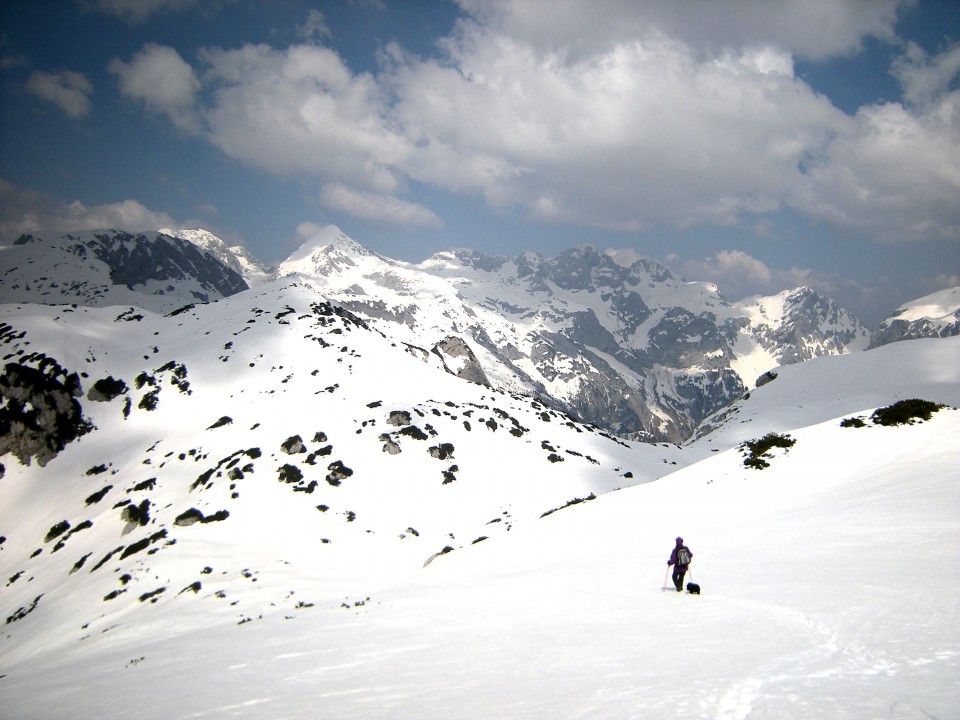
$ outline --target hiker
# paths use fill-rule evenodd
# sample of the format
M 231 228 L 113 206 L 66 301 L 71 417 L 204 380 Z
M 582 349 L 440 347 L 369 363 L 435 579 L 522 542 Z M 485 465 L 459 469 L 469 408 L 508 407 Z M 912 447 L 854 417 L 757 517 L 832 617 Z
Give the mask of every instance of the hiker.
M 675 546 L 667 563 L 668 566 L 673 565 L 674 569 L 672 577 L 677 592 L 681 592 L 683 588 L 683 581 L 689 565 L 692 560 L 692 552 L 683 543 L 683 537 L 677 537 Z

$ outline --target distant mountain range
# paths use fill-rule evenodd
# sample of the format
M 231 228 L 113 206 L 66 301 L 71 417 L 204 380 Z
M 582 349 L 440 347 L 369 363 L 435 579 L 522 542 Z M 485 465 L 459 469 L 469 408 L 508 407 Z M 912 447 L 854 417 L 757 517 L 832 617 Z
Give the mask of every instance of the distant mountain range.
M 218 300 L 266 282 L 295 278 L 362 319 L 396 343 L 444 359 L 450 372 L 488 386 L 537 397 L 557 409 L 625 437 L 640 440 L 681 442 L 692 435 L 697 425 L 754 387 L 763 374 L 777 367 L 822 356 L 854 352 L 895 340 L 957 334 L 960 323 L 958 288 L 902 306 L 872 335 L 854 316 L 823 295 L 806 287 L 729 303 L 713 283 L 687 281 L 648 258 L 623 268 L 593 246 L 578 247 L 548 259 L 528 252 L 512 258 L 461 250 L 440 253 L 417 265 L 381 257 L 329 225 L 274 269 L 203 230 L 133 234 L 116 230 L 51 236 L 27 234 L 0 254 L 0 300 L 8 302 L 75 303 L 88 306 L 131 305 L 165 313 L 189 303 Z

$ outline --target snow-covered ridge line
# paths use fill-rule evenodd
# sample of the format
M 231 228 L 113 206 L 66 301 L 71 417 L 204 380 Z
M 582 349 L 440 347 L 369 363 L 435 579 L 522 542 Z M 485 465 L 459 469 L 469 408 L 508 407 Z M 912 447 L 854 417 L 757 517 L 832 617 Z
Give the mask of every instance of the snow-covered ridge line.
M 960 335 L 960 286 L 939 291 L 902 305 L 887 318 L 883 320 L 871 339 L 871 346 L 878 346 L 887 343 L 924 337 L 948 337 Z
M 777 367 L 828 355 L 855 352 L 866 348 L 871 335 L 851 314 L 807 287 L 729 304 L 712 283 L 687 282 L 652 260 L 641 260 L 624 269 L 594 247 L 575 248 L 550 259 L 529 252 L 510 259 L 463 249 L 440 253 L 419 264 L 399 262 L 373 253 L 332 225 L 310 238 L 277 269 L 277 277 L 295 275 L 362 317 L 396 342 L 429 349 L 456 337 L 475 357 L 473 374 L 497 389 L 534 395 L 582 420 L 638 440 L 683 442 L 699 423 L 749 391 L 763 374 Z M 106 264 L 73 235 L 0 251 L 4 301 L 73 302 L 90 305 L 136 305 L 164 313 L 190 302 L 217 300 L 240 287 L 211 284 L 210 273 L 242 275 L 251 287 L 263 282 L 273 272 L 205 230 L 185 230 L 173 238 L 157 233 L 140 234 L 136 272 L 119 273 L 115 265 L 130 254 L 101 252 Z M 960 325 L 956 293 L 900 310 L 913 320 L 897 319 L 871 338 L 873 346 L 897 339 L 956 334 Z M 169 251 L 152 254 L 187 239 L 177 252 L 200 248 L 210 268 L 200 269 L 194 261 L 175 263 L 176 270 L 154 271 L 170 264 Z M 133 234 L 112 231 L 98 234 L 97 243 L 130 244 Z M 35 262 L 29 255 L 43 245 L 44 257 Z
M 869 335 L 856 319 L 824 297 L 807 288 L 730 304 L 712 283 L 687 282 L 652 260 L 642 260 L 625 269 L 592 246 L 576 248 L 549 259 L 528 252 L 515 258 L 487 256 L 467 249 L 440 253 L 419 264 L 402 263 L 371 253 L 333 226 L 307 242 L 277 270 L 278 276 L 297 275 L 402 342 L 429 344 L 442 337 L 457 335 L 472 343 L 486 375 L 496 387 L 519 387 L 552 399 L 574 415 L 635 439 L 680 441 L 689 435 L 696 423 L 744 393 L 762 373 L 780 364 L 864 349 Z

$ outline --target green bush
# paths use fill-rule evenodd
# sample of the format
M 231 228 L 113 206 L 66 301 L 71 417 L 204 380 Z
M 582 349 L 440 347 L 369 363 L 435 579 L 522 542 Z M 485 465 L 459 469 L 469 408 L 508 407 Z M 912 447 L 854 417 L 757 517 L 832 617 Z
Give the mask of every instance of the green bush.
M 862 418 L 858 417 L 853 417 L 849 418 L 846 418 L 841 421 L 840 426 L 845 428 L 848 427 L 853 427 L 860 428 L 865 427 L 866 424 Z
M 870 418 L 875 425 L 889 426 L 907 424 L 912 424 L 914 420 L 930 420 L 933 413 L 945 407 L 945 405 L 919 399 L 910 399 L 900 401 L 886 407 L 877 409 Z
M 743 462 L 745 467 L 760 469 L 769 467 L 767 460 L 772 457 L 769 452 L 772 448 L 777 447 L 787 449 L 793 446 L 796 441 L 788 435 L 782 435 L 775 433 L 769 433 L 758 440 L 746 441 L 740 445 L 740 449 L 744 451 L 746 456 Z

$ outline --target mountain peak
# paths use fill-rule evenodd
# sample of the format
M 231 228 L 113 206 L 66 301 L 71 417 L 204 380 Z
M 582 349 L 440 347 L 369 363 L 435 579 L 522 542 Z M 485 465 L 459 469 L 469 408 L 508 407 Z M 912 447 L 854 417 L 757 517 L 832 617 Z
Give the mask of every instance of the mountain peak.
M 346 267 L 355 266 L 360 258 L 378 257 L 373 252 L 351 238 L 335 225 L 328 225 L 309 238 L 280 265 L 277 271 L 278 276 L 297 274 L 326 276 L 339 271 Z

